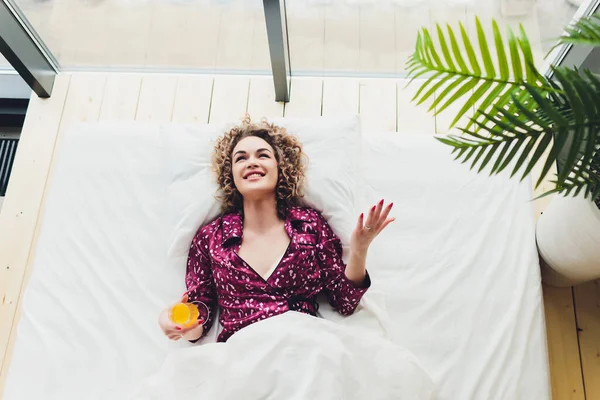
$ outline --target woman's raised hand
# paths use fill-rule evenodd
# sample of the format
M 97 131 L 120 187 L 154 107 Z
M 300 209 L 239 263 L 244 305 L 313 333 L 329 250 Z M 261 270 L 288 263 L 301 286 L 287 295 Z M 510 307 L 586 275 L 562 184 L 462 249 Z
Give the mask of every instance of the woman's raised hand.
M 395 218 L 388 216 L 393 206 L 393 202 L 385 206 L 383 199 L 371 208 L 367 215 L 366 222 L 363 214 L 361 213 L 358 219 L 357 225 L 351 237 L 351 248 L 353 251 L 366 252 L 369 246 L 376 236 L 384 230 L 391 222 L 395 221 Z

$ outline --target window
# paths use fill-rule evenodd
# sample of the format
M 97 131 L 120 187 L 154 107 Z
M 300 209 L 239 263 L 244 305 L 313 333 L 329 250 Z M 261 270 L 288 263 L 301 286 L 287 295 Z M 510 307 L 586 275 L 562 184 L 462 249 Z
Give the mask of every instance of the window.
M 0 197 L 5 196 L 7 187 L 11 172 L 18 143 L 18 139 L 0 139 Z
M 17 149 L 20 133 L 22 129 L 29 100 L 28 99 L 8 98 L 2 98 L 0 92 L 0 197 L 5 196 Z

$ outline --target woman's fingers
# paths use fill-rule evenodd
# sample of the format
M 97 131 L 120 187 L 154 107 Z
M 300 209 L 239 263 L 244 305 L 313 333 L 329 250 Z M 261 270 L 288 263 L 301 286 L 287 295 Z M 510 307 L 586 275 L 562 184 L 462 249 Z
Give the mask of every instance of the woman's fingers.
M 384 203 L 384 198 L 382 200 L 372 207 L 368 215 L 367 221 L 366 221 L 365 225 L 371 228 L 373 232 L 377 232 L 385 219 L 382 219 L 382 211 Z M 389 212 L 386 206 L 385 213 L 386 217 Z
M 375 220 L 376 221 L 375 217 L 374 216 L 376 210 L 376 206 L 373 206 L 369 211 L 366 221 L 364 223 L 365 228 L 368 227 L 369 227 L 370 230 L 373 226 Z
M 195 324 L 194 326 L 188 327 L 176 327 L 180 328 L 179 330 L 175 328 L 168 331 L 166 334 L 167 337 L 172 340 L 178 340 L 184 336 L 182 335 L 184 335 L 196 327 Z
M 359 216 L 357 223 L 356 229 L 359 230 L 363 229 L 364 225 L 364 213 L 361 213 Z
M 185 326 L 178 326 L 178 325 L 169 333 L 173 333 L 178 335 L 185 334 L 196 329 L 203 324 L 203 320 L 199 319 L 198 321 L 189 325 Z
M 380 202 L 377 203 L 376 208 L 374 215 L 374 222 L 375 224 L 379 223 L 379 220 L 383 206 L 384 202 L 384 199 L 381 199 Z
M 381 214 L 379 219 L 378 222 L 379 227 L 380 227 L 384 224 L 387 219 L 390 212 L 393 206 L 393 203 L 391 203 L 385 207 L 382 214 Z
M 180 331 L 177 332 L 180 332 L 181 334 L 185 334 L 189 332 L 198 327 L 198 325 L 200 324 L 196 323 L 190 326 L 184 327 L 182 327 Z

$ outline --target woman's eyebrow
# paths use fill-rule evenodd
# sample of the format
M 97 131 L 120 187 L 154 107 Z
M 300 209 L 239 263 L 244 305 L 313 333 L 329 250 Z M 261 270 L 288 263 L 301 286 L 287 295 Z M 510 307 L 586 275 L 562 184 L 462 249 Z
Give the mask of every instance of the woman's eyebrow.
M 255 151 L 258 153 L 262 151 L 267 151 L 272 153 L 269 149 L 265 148 L 260 148 Z M 244 154 L 248 153 L 244 150 L 238 150 L 238 151 L 234 153 L 234 157 L 239 153 L 244 153 Z

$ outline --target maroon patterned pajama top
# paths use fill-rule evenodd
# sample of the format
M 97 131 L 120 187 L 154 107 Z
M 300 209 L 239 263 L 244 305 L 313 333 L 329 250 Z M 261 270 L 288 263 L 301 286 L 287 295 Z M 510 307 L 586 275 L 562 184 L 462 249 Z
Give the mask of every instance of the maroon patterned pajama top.
M 217 340 L 223 342 L 236 332 L 253 323 L 292 310 L 315 315 L 317 310 L 316 296 L 321 292 L 325 293 L 331 305 L 343 315 L 351 315 L 370 285 L 368 273 L 361 287 L 356 287 L 345 275 L 345 265 L 342 260 L 342 244 L 322 216 L 311 208 L 289 207 L 285 223 L 285 229 L 290 238 L 290 243 L 282 259 L 266 280 L 262 277 L 238 255 L 243 235 L 243 221 L 240 213 L 227 214 L 202 227 L 193 239 L 188 258 L 186 280 L 190 301 L 202 301 L 209 307 L 209 313 L 205 322 L 203 336 L 209 331 L 214 321 L 214 315 L 217 304 L 221 309 L 220 319 L 223 329 Z

